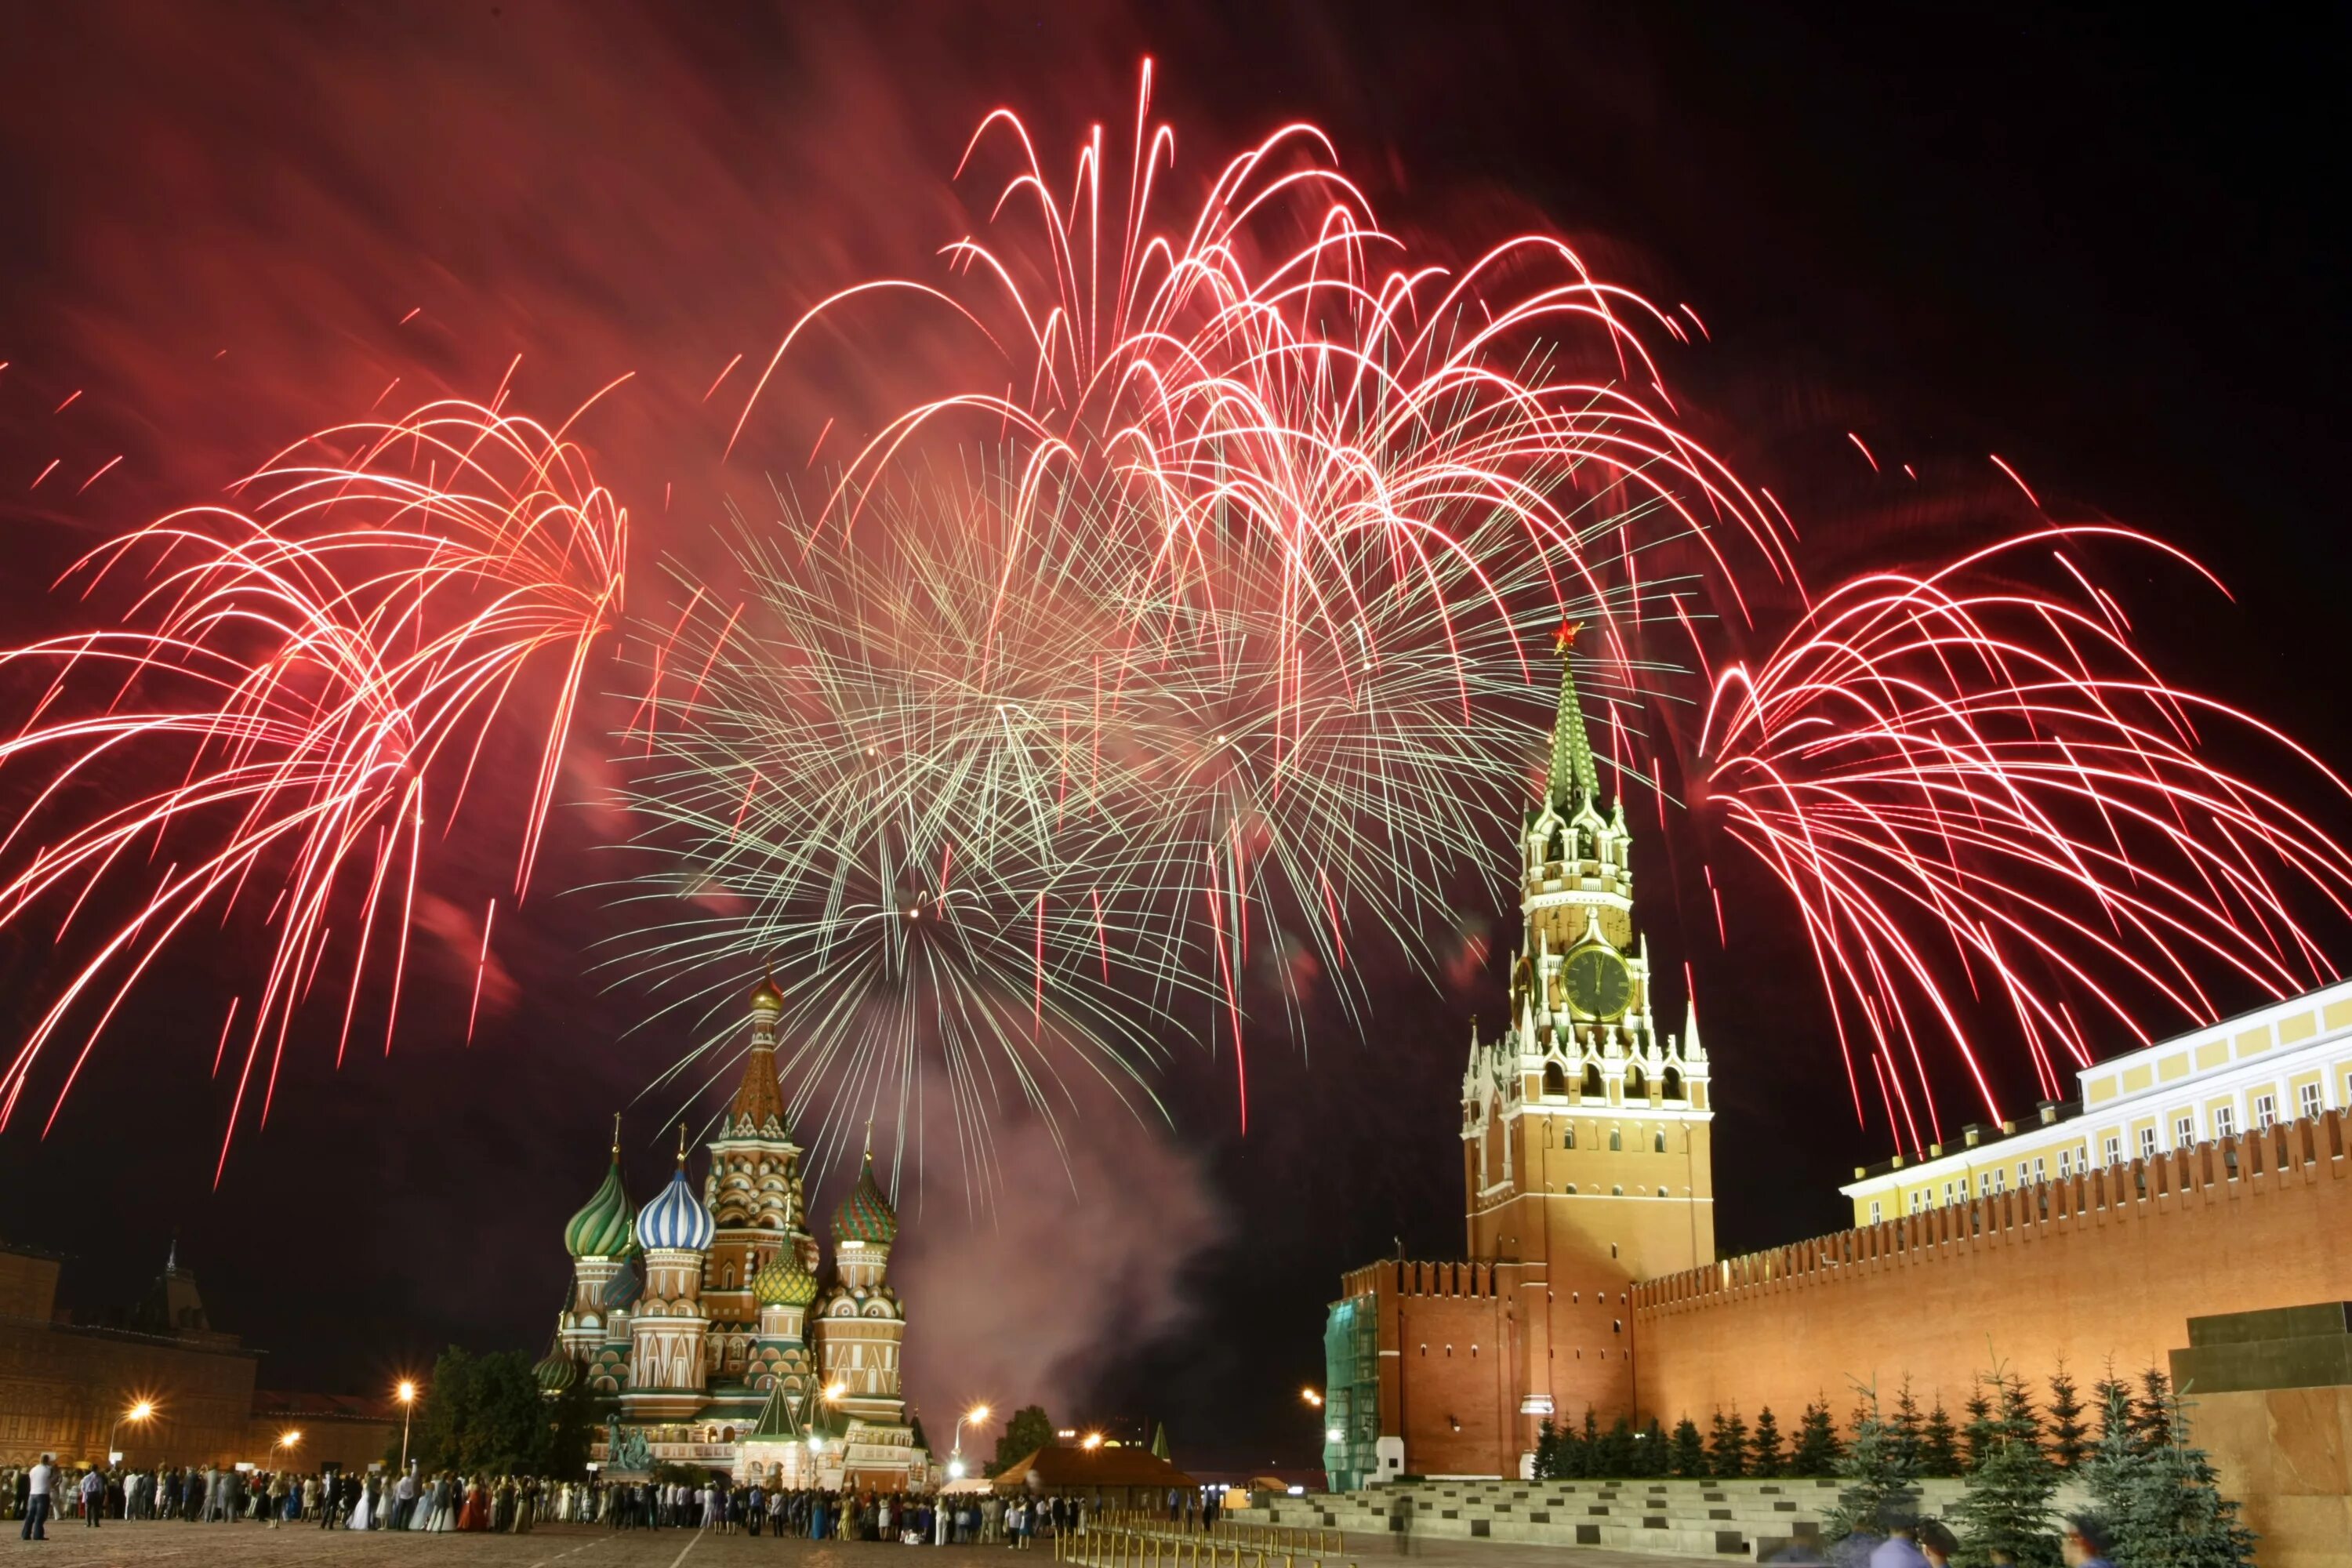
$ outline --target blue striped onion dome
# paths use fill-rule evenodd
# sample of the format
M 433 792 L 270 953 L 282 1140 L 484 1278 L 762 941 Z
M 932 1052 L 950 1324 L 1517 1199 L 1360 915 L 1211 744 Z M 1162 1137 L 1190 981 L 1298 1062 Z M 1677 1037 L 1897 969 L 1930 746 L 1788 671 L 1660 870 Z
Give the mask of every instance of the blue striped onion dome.
M 853 1239 L 873 1245 L 887 1245 L 895 1239 L 898 1225 L 895 1212 L 875 1179 L 871 1151 L 866 1153 L 859 1180 L 834 1214 L 832 1227 L 835 1240 Z
M 814 1300 L 818 1292 L 818 1281 L 801 1261 L 796 1247 L 788 1244 L 753 1276 L 751 1286 L 756 1302 L 762 1306 L 772 1305 L 807 1306 Z
M 570 1388 L 577 1380 L 579 1373 L 578 1363 L 570 1355 L 559 1348 L 551 1350 L 548 1356 L 537 1363 L 533 1370 L 539 1386 L 546 1394 L 559 1394 Z
M 591 1199 L 569 1220 L 564 1232 L 565 1246 L 572 1258 L 625 1256 L 631 1247 L 631 1222 L 633 1211 L 623 1186 L 617 1149 L 604 1180 Z
M 635 1222 L 635 1238 L 644 1249 L 706 1250 L 715 1229 L 711 1215 L 688 1183 L 682 1163 L 668 1184 L 639 1211 Z

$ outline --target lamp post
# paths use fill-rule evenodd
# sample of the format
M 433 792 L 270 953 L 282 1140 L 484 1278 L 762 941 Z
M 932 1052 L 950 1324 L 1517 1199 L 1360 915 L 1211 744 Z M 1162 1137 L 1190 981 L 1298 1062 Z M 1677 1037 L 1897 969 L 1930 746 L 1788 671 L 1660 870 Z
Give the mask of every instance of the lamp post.
M 116 1441 L 121 1426 L 124 1421 L 143 1425 L 154 1413 L 154 1407 L 151 1401 L 139 1400 L 115 1420 L 110 1433 L 107 1461 L 110 1467 L 119 1463 L 122 1456 L 116 1447 Z
M 402 1380 L 396 1386 L 396 1397 L 404 1406 L 403 1435 L 400 1468 L 402 1475 L 405 1473 L 408 1464 L 410 1422 L 417 1392 L 415 1384 L 409 1380 Z
M 984 1404 L 976 1405 L 957 1419 L 950 1468 L 951 1477 L 961 1479 L 964 1473 L 961 1438 L 963 1428 L 968 1425 L 976 1426 L 985 1423 L 991 1415 L 990 1407 Z

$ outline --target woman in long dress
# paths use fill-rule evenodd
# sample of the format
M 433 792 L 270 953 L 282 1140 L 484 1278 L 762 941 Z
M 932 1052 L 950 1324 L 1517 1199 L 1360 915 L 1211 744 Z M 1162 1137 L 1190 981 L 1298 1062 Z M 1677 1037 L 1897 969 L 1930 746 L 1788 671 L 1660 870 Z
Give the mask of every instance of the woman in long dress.
M 347 1521 L 347 1526 L 350 1530 L 364 1531 L 373 1528 L 373 1509 L 376 1483 L 375 1478 L 370 1476 L 360 1488 L 359 1498 Z
M 462 1531 L 483 1531 L 489 1528 L 489 1510 L 488 1490 L 479 1479 L 467 1483 L 464 1502 L 457 1526 Z

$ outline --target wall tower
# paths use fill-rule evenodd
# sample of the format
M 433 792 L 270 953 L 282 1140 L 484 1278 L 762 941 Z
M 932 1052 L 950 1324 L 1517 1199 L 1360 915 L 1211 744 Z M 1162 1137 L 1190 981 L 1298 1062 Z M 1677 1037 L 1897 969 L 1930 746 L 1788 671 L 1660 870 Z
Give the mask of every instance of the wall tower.
M 1544 1415 L 1631 1410 L 1633 1398 L 1631 1283 L 1713 1261 L 1710 1069 L 1689 1005 L 1680 1036 L 1657 1033 L 1651 961 L 1634 925 L 1631 841 L 1621 798 L 1606 814 L 1573 673 L 1573 627 L 1559 636 L 1560 684 L 1544 795 L 1525 816 L 1519 845 L 1524 936 L 1511 973 L 1509 1019 L 1495 1038 L 1473 1037 L 1462 1089 L 1466 1234 L 1471 1260 L 1527 1265 L 1506 1274 L 1511 1300 L 1497 1348 L 1520 1367 L 1525 1447 Z

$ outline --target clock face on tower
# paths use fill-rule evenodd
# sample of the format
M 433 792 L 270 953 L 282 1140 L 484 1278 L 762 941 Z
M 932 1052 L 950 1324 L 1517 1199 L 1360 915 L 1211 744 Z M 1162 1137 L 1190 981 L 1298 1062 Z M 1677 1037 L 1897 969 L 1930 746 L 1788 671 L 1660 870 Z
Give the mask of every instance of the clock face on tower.
M 1576 1011 L 1598 1019 L 1615 1019 L 1624 1012 L 1631 997 L 1631 975 L 1622 956 L 1605 946 L 1594 945 L 1579 949 L 1567 959 L 1564 976 L 1568 998 Z

